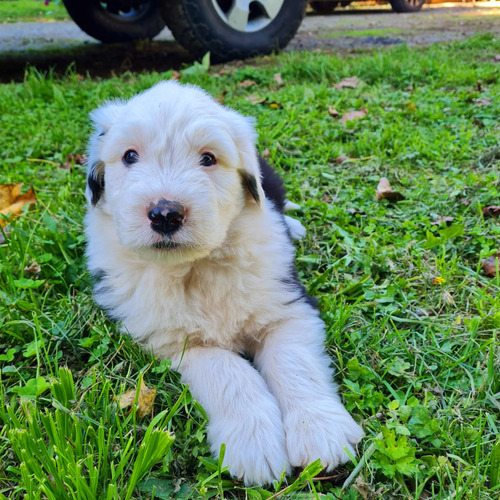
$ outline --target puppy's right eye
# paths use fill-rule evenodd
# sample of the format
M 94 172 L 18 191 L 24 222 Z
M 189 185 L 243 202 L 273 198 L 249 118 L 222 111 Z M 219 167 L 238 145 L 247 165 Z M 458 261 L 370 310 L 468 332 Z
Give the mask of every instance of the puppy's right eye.
M 125 152 L 122 158 L 123 163 L 127 166 L 129 166 L 139 161 L 139 154 L 134 150 L 130 149 Z

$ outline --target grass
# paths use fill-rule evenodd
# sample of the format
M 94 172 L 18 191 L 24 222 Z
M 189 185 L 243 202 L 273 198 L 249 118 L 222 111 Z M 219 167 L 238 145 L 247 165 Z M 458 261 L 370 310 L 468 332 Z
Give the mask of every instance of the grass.
M 61 0 L 51 0 L 48 5 L 44 5 L 43 0 L 0 0 L 0 22 L 14 23 L 15 22 L 22 22 L 67 20 L 69 17 Z
M 403 47 L 343 58 L 321 53 L 293 53 L 259 59 L 252 63 L 208 69 L 200 64 L 183 71 L 181 81 L 199 84 L 226 104 L 257 119 L 259 150 L 267 155 L 285 179 L 290 199 L 302 205 L 298 216 L 307 227 L 307 235 L 297 246 L 298 272 L 311 293 L 319 298 L 327 328 L 327 347 L 337 367 L 337 380 L 347 406 L 366 431 L 355 462 L 328 478 L 313 479 L 319 468 L 315 462 L 297 478 L 288 478 L 266 488 L 247 488 L 230 478 L 211 456 L 205 438 L 206 414 L 182 386 L 167 360 L 158 360 L 119 334 L 118 329 L 92 302 L 90 279 L 85 271 L 83 226 L 85 174 L 82 165 L 62 168 L 68 154 L 83 153 L 89 132 L 88 112 L 108 98 L 127 97 L 172 74 L 130 74 L 107 80 L 93 80 L 70 71 L 63 79 L 29 70 L 23 83 L 0 85 L 0 161 L 2 182 L 23 182 L 36 188 L 38 204 L 13 221 L 0 249 L 0 464 L 0 498 L 98 499 L 205 498 L 370 498 L 497 499 L 500 492 L 499 390 L 500 275 L 489 279 L 482 273 L 481 260 L 497 253 L 500 228 L 496 219 L 482 217 L 482 207 L 498 204 L 500 81 L 494 55 L 500 53 L 500 42 L 485 34 L 467 42 L 414 49 Z M 122 393 L 140 386 L 140 380 L 157 390 L 153 414 L 139 419 L 136 411 L 121 410 L 116 402 Z M 375 201 L 375 190 L 382 175 L 406 198 L 400 202 Z M 365 108 L 367 117 L 343 125 L 328 112 L 331 105 L 341 114 Z M 365 83 L 357 88 L 336 89 L 331 84 L 355 75 Z M 28 266 L 36 262 L 41 269 L 31 275 Z M 441 216 L 454 218 L 439 224 Z M 280 72 L 283 86 L 274 79 Z

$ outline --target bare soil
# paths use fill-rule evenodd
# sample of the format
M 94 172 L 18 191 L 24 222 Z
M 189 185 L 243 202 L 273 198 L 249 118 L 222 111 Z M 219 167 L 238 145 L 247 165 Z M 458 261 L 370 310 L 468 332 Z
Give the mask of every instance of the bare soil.
M 305 18 L 298 32 L 286 50 L 325 50 L 337 53 L 364 51 L 397 44 L 424 45 L 465 39 L 479 33 L 490 33 L 500 36 L 500 2 L 480 2 L 474 3 L 426 5 L 419 13 L 395 14 L 388 6 L 365 7 L 354 6 L 336 10 L 333 14 L 326 16 L 310 14 Z M 72 65 L 78 73 L 96 76 L 106 76 L 131 71 L 178 69 L 192 62 L 192 57 L 174 41 L 170 32 L 166 29 L 153 41 L 133 44 L 107 45 L 101 44 L 86 35 L 72 22 L 0 24 L 0 82 L 22 80 L 27 66 L 31 65 L 44 72 L 50 68 L 59 73 L 64 73 Z

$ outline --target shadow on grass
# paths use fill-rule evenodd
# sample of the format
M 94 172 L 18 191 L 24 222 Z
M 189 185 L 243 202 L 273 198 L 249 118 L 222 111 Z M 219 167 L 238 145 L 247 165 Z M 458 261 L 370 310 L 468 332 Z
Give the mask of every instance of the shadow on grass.
M 95 77 L 107 77 L 121 74 L 128 71 L 138 72 L 145 71 L 156 71 L 161 72 L 173 69 L 180 69 L 183 65 L 192 63 L 194 58 L 178 44 L 172 41 L 142 41 L 137 43 L 123 44 L 92 44 L 66 48 L 48 48 L 41 50 L 6 52 L 0 52 L 0 82 L 22 81 L 27 67 L 31 66 L 42 72 L 51 71 L 55 74 L 65 74 L 71 66 L 79 74 Z

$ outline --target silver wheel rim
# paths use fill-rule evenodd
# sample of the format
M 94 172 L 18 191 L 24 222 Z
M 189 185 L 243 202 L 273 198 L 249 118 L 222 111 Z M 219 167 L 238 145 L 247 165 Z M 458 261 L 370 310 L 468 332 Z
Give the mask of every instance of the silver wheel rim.
M 276 17 L 280 11 L 285 0 L 212 0 L 212 3 L 217 13 L 223 22 L 233 29 L 240 32 L 255 32 L 261 30 L 271 23 Z

